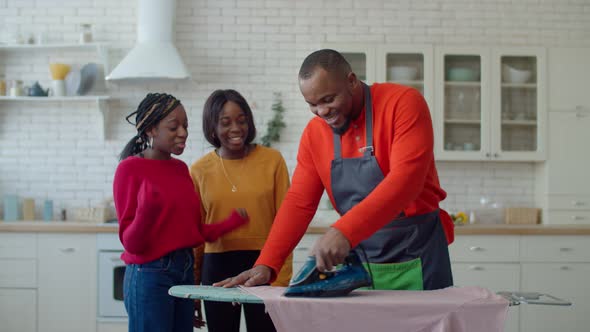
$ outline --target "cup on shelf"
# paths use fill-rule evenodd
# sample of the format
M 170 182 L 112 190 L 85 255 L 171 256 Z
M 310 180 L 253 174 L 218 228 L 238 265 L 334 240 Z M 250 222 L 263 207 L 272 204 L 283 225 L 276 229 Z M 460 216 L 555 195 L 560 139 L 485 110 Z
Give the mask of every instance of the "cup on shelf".
M 46 221 L 52 221 L 53 219 L 53 201 L 51 200 L 46 200 L 44 201 L 43 212 L 43 220 Z
M 53 96 L 66 96 L 66 88 L 65 81 L 63 80 L 53 80 L 52 83 L 52 92 Z
M 472 151 L 475 150 L 476 147 L 474 143 L 469 142 L 465 142 L 463 146 L 464 150 L 468 151 Z

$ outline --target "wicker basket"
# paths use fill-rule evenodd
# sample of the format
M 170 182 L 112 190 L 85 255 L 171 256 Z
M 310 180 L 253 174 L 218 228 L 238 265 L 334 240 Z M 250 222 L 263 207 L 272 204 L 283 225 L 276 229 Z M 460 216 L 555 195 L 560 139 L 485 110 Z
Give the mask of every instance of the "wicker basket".
M 505 224 L 538 224 L 540 220 L 541 209 L 537 208 L 532 208 L 515 207 L 511 208 L 505 208 Z

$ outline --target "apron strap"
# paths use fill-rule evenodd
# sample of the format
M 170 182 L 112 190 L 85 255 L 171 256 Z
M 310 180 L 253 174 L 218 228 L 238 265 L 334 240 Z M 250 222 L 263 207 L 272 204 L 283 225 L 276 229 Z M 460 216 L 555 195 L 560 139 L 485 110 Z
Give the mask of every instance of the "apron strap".
M 370 89 L 365 83 L 361 82 L 363 86 L 365 97 L 365 107 L 366 111 L 365 118 L 366 142 L 363 153 L 366 156 L 372 156 L 374 151 L 373 142 L 372 110 L 372 99 Z M 333 134 L 334 150 L 334 160 L 341 159 L 341 144 L 340 140 L 341 136 L 335 133 Z

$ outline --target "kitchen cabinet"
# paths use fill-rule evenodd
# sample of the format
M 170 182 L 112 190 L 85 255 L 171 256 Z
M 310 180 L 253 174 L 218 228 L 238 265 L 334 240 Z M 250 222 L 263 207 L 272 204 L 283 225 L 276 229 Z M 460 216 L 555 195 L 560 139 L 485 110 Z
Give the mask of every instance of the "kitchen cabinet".
M 97 296 L 97 269 L 96 234 L 38 234 L 38 241 L 38 304 L 39 308 L 38 319 L 39 332 L 96 331 Z
M 428 104 L 432 113 L 434 98 L 433 85 L 434 81 L 433 60 L 433 50 L 431 45 L 394 45 L 354 44 L 327 44 L 323 47 L 337 50 L 347 59 L 358 78 L 368 84 L 376 83 L 391 82 L 413 87 L 421 92 Z
M 523 305 L 521 309 L 521 332 L 566 331 L 587 331 L 590 324 L 590 286 L 588 282 L 590 278 L 590 244 L 587 237 L 579 236 L 531 236 L 522 238 L 522 268 L 521 291 L 536 291 L 549 294 L 566 299 L 573 302 L 571 307 Z
M 590 74 L 590 48 L 550 48 L 548 52 L 549 90 L 548 135 L 548 155 L 547 162 L 539 166 L 536 175 L 536 200 L 538 205 L 547 207 L 543 212 L 543 222 L 549 224 L 590 224 L 590 179 L 587 166 L 590 162 L 590 155 L 585 153 L 590 136 L 590 96 L 587 91 L 587 81 Z
M 435 132 L 439 138 L 435 140 L 435 155 L 438 160 L 486 160 L 509 161 L 541 161 L 545 159 L 546 117 L 545 97 L 546 93 L 546 69 L 545 50 L 538 48 L 496 48 L 440 47 L 435 49 Z
M 538 176 L 543 182 L 540 188 L 545 188 L 544 203 L 548 208 L 544 216 L 544 222 L 548 224 L 590 224 L 590 177 L 588 177 L 588 165 L 590 165 L 590 154 L 582 152 L 588 149 L 585 146 L 590 139 L 590 111 L 558 111 L 549 113 L 549 160 L 543 167 L 543 173 Z
M 590 243 L 587 236 L 566 235 L 562 236 L 513 235 L 509 236 L 483 235 L 461 235 L 456 237 L 455 242 L 449 246 L 455 285 L 460 286 L 476 285 L 488 288 L 493 291 L 514 291 L 546 293 L 572 302 L 573 306 L 550 306 L 523 304 L 509 308 L 506 331 L 530 332 L 535 331 L 586 331 L 590 321 L 590 287 L 587 282 L 590 278 Z
M 519 290 L 520 266 L 518 261 L 519 249 L 519 236 L 508 236 L 500 238 L 493 236 L 458 236 L 449 248 L 452 266 L 454 285 L 459 286 L 478 286 L 487 288 L 494 292 Z M 515 332 L 519 331 L 520 308 L 510 306 L 504 331 Z
M 98 63 L 102 65 L 103 71 L 102 75 L 109 70 L 108 53 L 106 45 L 99 43 L 89 43 L 87 44 L 54 44 L 32 45 L 25 44 L 11 45 L 0 45 L 0 68 L 4 68 L 4 72 L 0 72 L 0 76 L 4 75 L 9 82 L 13 80 L 24 80 L 26 84 L 38 81 L 44 86 L 48 86 L 50 82 L 49 77 L 40 79 L 34 70 L 38 67 L 43 66 L 49 67 L 49 62 L 57 62 L 74 63 L 79 62 L 81 57 L 91 57 L 93 51 Z M 10 106 L 31 103 L 61 103 L 62 105 L 76 103 L 88 103 L 95 104 L 100 113 L 100 121 L 97 122 L 100 138 L 105 139 L 105 125 L 108 121 L 109 109 L 108 104 L 109 96 L 103 95 L 95 95 L 52 97 L 39 97 L 19 96 L 13 97 L 6 93 L 7 96 L 0 96 L 0 103 L 11 103 Z M 22 57 L 29 59 L 30 65 L 23 65 Z M 79 77 L 83 80 L 88 77 Z M 26 71 L 22 72 L 24 67 Z
M 34 234 L 19 233 L 13 234 L 0 234 L 0 278 L 0 322 L 2 322 L 2 331 L 12 331 L 35 332 L 37 327 L 37 277 L 36 268 L 37 264 L 36 237 Z

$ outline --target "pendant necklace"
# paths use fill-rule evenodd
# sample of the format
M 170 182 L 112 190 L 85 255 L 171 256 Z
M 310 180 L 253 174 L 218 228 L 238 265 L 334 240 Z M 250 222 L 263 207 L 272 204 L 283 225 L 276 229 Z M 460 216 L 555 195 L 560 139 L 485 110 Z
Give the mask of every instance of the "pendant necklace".
M 228 182 L 230 183 L 232 192 L 236 192 L 238 191 L 237 187 L 230 179 L 226 170 L 224 166 L 223 159 L 221 156 L 219 149 L 217 152 L 222 168 L 224 175 Z M 244 154 L 242 158 L 240 170 L 239 175 L 240 173 L 241 176 L 244 165 L 244 161 L 248 152 L 248 146 L 246 146 L 244 150 Z

